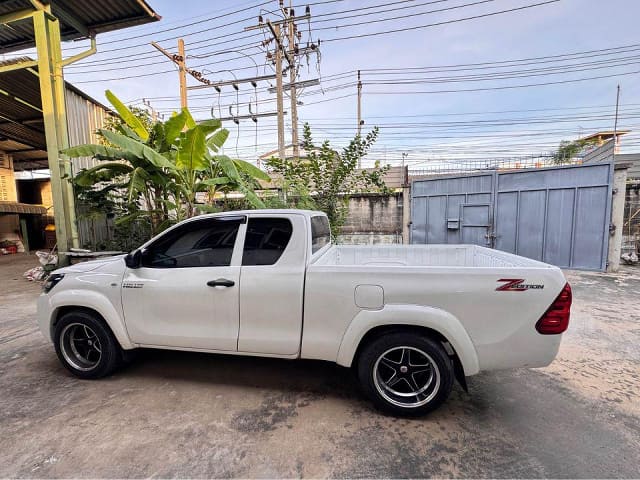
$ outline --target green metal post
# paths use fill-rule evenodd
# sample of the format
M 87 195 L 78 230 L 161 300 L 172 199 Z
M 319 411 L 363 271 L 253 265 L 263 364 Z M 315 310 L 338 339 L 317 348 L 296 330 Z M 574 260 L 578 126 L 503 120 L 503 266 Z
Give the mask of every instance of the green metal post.
M 68 143 L 64 102 L 64 82 L 62 76 L 62 64 L 59 38 L 59 24 L 49 13 L 39 9 L 33 15 L 41 96 L 51 182 L 56 230 L 56 238 L 59 252 L 66 251 L 73 247 L 77 247 L 77 233 L 75 221 L 75 211 L 73 191 L 70 182 L 70 171 L 69 164 L 64 163 L 59 152 Z M 60 262 L 65 263 L 66 259 L 60 254 Z
M 63 150 L 69 147 L 69 142 L 66 111 L 66 91 L 63 73 L 63 64 L 60 31 L 60 21 L 57 19 L 49 18 L 48 23 L 50 35 L 50 47 L 53 54 L 54 63 L 53 68 L 54 73 L 53 80 L 57 137 L 60 150 Z M 73 175 L 71 160 L 66 155 L 61 155 L 61 169 L 63 173 L 63 190 L 66 197 L 66 209 L 65 216 L 67 220 L 68 233 L 68 237 L 70 237 L 71 247 L 75 248 L 79 248 L 79 242 L 76 219 L 75 200 L 75 194 L 72 181 Z

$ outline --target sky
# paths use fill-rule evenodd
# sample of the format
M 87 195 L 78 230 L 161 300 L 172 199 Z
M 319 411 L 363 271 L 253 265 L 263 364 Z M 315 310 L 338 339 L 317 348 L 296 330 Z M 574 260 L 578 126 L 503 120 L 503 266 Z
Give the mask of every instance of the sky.
M 309 4 L 312 21 L 299 20 L 300 46 L 319 42 L 320 55 L 300 56 L 298 81 L 319 79 L 319 84 L 299 90 L 299 131 L 303 122 L 309 122 L 316 144 L 328 139 L 336 147 L 344 147 L 356 133 L 356 71 L 361 69 L 363 134 L 377 125 L 381 130 L 365 164 L 379 162 L 397 165 L 404 161 L 415 171 L 450 160 L 480 162 L 540 155 L 554 151 L 561 140 L 572 140 L 597 131 L 614 129 L 616 88 L 620 84 L 619 130 L 634 130 L 621 140 L 621 153 L 640 152 L 640 105 L 640 38 L 637 33 L 640 4 L 637 0 L 390 0 L 313 0 L 307 3 L 294 1 L 295 15 L 302 15 Z M 144 98 L 165 119 L 180 107 L 177 67 L 149 44 L 153 40 L 174 54 L 178 36 L 184 37 L 188 66 L 214 82 L 273 74 L 273 65 L 268 62 L 262 41 L 271 37 L 267 29 L 244 32 L 245 27 L 257 24 L 259 15 L 274 21 L 281 18 L 277 1 L 253 1 L 147 0 L 163 20 L 143 26 L 97 36 L 99 53 L 64 69 L 66 80 L 105 104 L 104 90 L 109 89 L 130 105 L 142 106 Z M 240 83 L 238 91 L 227 85 L 219 95 L 214 89 L 189 90 L 189 106 L 197 119 L 249 114 L 248 103 L 260 113 L 275 112 L 275 95 L 267 91 L 276 81 L 260 81 L 256 90 L 248 83 Z M 231 132 L 224 153 L 254 162 L 263 153 L 277 148 L 276 117 L 263 117 L 255 123 L 249 119 L 223 122 Z M 89 42 L 65 42 L 66 55 L 79 53 Z M 291 143 L 291 122 L 288 114 L 285 118 L 285 143 Z M 188 79 L 189 87 L 200 84 L 193 78 Z M 285 96 L 285 110 L 290 110 L 289 98 Z

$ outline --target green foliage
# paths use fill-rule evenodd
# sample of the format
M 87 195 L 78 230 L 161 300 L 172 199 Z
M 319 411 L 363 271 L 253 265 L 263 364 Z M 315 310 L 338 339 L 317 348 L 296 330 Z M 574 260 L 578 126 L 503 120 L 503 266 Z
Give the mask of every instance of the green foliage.
M 128 125 L 123 119 L 123 117 L 117 115 L 107 118 L 104 125 L 104 129 L 121 133 L 129 133 L 134 138 L 141 139 Z M 132 115 L 136 117 L 138 120 L 148 132 L 152 131 L 154 123 L 150 113 L 146 109 L 138 107 L 125 107 L 130 111 Z M 107 140 L 101 137 L 100 136 L 99 141 L 101 145 L 111 146 Z
M 89 156 L 104 162 L 92 168 L 83 170 L 75 177 L 75 183 L 84 193 L 86 201 L 93 205 L 92 209 L 100 210 L 110 202 L 117 206 L 112 209 L 118 216 L 116 224 L 121 231 L 128 231 L 128 227 L 147 225 L 149 235 L 155 234 L 173 223 L 197 214 L 199 210 L 206 210 L 208 206 L 196 204 L 197 193 L 206 192 L 211 207 L 216 196 L 230 192 L 242 192 L 248 204 L 255 208 L 264 205 L 254 192 L 255 179 L 269 180 L 268 175 L 247 162 L 220 155 L 213 156 L 223 145 L 229 133 L 216 118 L 197 123 L 188 110 L 184 109 L 167 120 L 153 122 L 145 110 L 128 108 L 108 90 L 105 94 L 120 116 L 108 123 L 107 128 L 99 130 L 100 144 L 89 144 L 70 148 L 62 152 L 72 158 Z
M 303 147 L 308 157 L 300 159 L 286 159 L 272 158 L 267 163 L 270 170 L 282 176 L 283 182 L 283 189 L 287 194 L 278 206 L 278 201 L 271 200 L 269 205 L 274 207 L 281 206 L 320 210 L 326 213 L 330 221 L 334 238 L 340 233 L 348 212 L 348 202 L 350 194 L 361 192 L 380 192 L 386 194 L 391 193 L 385 184 L 383 178 L 389 167 L 357 170 L 358 162 L 366 155 L 377 138 L 378 128 L 374 129 L 364 137 L 357 136 L 339 153 L 331 148 L 329 141 L 325 141 L 319 148 L 314 145 L 309 124 L 304 124 Z
M 560 142 L 558 149 L 553 156 L 553 164 L 561 164 L 569 162 L 586 148 L 597 144 L 597 139 L 577 139 L 579 140 L 569 141 L 564 140 Z
M 116 110 L 127 126 L 133 130 L 137 136 L 139 138 L 143 141 L 147 140 L 150 135 L 142 120 L 129 109 L 108 89 L 105 93 L 106 97 Z

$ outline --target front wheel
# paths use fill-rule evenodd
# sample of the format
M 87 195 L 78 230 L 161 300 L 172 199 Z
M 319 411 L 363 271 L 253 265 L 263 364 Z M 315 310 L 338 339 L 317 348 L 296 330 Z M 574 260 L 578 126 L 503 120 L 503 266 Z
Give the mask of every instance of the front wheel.
M 415 416 L 426 414 L 436 408 L 447 399 L 453 384 L 454 374 L 452 362 L 440 343 L 419 334 L 398 332 L 381 336 L 365 346 L 358 360 L 358 377 L 365 394 L 380 409 L 393 414 Z
M 122 358 L 122 352 L 120 346 L 110 330 L 105 325 L 102 320 L 90 312 L 80 311 L 73 311 L 63 315 L 56 325 L 54 335 L 55 350 L 60 361 L 69 371 L 78 377 L 88 379 L 94 379 L 109 375 L 116 369 Z

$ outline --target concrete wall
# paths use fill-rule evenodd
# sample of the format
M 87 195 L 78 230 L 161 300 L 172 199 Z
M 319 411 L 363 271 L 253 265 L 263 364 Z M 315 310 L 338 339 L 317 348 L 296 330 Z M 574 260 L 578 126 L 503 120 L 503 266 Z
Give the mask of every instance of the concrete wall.
M 374 194 L 361 194 L 352 196 L 349 201 L 349 213 L 341 234 L 337 239 L 338 243 L 347 244 L 393 244 L 402 243 L 403 223 L 403 193 L 396 193 L 389 196 Z
M 627 166 L 621 164 L 617 164 L 614 169 L 613 188 L 613 197 L 611 207 L 611 224 L 615 227 L 610 235 L 609 242 L 609 247 L 607 259 L 607 272 L 615 272 L 619 271 L 623 232 L 626 190 L 627 170 Z

